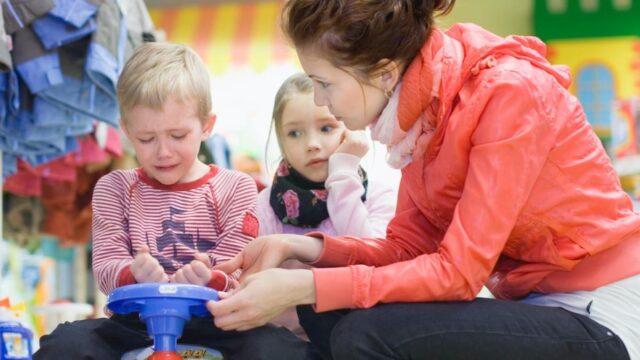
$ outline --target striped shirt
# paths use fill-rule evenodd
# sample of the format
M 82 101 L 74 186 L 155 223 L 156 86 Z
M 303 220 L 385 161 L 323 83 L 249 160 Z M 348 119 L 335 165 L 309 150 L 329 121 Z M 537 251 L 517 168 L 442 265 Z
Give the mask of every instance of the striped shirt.
M 242 173 L 211 166 L 210 171 L 199 179 L 192 182 L 170 185 L 164 185 L 149 177 L 140 169 L 114 171 L 101 178 L 94 189 L 93 200 L 93 272 L 100 289 L 105 295 L 118 286 L 118 281 L 124 270 L 128 271 L 137 250 L 143 245 L 147 245 L 152 256 L 157 259 L 169 276 L 191 261 L 196 253 L 207 253 L 213 264 L 225 261 L 233 257 L 250 241 L 257 235 L 258 228 L 255 207 L 257 191 L 254 180 Z

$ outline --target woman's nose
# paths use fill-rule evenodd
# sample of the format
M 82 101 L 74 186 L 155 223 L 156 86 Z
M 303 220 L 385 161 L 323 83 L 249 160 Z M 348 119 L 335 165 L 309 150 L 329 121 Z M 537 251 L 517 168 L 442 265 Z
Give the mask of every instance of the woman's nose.
M 329 102 L 327 97 L 323 94 L 323 90 L 321 89 L 317 89 L 319 88 L 318 86 L 314 86 L 314 103 L 318 106 L 329 106 Z

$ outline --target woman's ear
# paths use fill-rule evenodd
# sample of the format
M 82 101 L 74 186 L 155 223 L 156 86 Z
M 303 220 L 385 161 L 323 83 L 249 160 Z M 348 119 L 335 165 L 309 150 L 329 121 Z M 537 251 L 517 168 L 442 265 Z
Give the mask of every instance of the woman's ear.
M 401 78 L 402 69 L 399 63 L 395 61 L 387 59 L 382 59 L 377 63 L 381 65 L 374 78 L 374 84 L 386 93 L 391 93 Z
M 214 113 L 210 113 L 212 114 L 209 114 L 204 124 L 203 125 L 203 130 L 202 139 L 203 141 L 207 139 L 210 135 L 217 119 L 217 115 Z

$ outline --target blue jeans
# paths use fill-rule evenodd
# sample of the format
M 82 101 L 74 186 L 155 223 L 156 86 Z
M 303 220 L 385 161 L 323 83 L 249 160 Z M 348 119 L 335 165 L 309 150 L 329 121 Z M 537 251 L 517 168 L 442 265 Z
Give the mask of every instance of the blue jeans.
M 63 107 L 72 112 L 76 112 L 105 122 L 113 126 L 117 127 L 118 113 L 118 108 L 117 99 L 110 94 L 106 93 L 99 87 L 86 75 L 82 79 L 78 79 L 64 75 L 64 84 L 50 87 L 37 94 L 43 99 L 59 107 Z
M 582 360 L 589 359 L 628 360 L 629 356 L 623 342 L 608 329 L 587 317 L 558 308 L 529 305 L 516 302 L 480 298 L 471 302 L 407 303 L 382 304 L 369 309 L 349 310 L 317 313 L 309 306 L 299 306 L 297 309 L 301 324 L 312 342 L 325 359 L 365 359 L 369 360 L 382 359 L 543 359 Z

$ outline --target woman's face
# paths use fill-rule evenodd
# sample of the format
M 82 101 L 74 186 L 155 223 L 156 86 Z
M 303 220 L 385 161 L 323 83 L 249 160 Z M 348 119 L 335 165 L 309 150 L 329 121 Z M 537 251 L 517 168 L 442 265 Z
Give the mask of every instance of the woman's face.
M 347 70 L 338 68 L 322 57 L 320 53 L 310 48 L 297 49 L 299 59 L 304 70 L 314 82 L 314 103 L 319 106 L 327 106 L 336 119 L 343 122 L 351 130 L 359 130 L 363 129 L 376 120 L 386 105 L 388 100 L 384 95 L 384 91 L 380 88 L 370 84 L 362 84 Z

